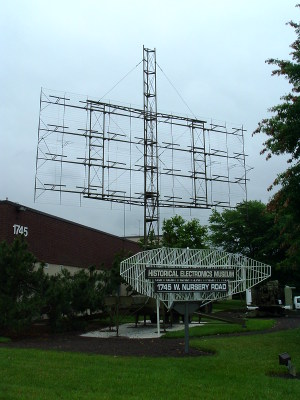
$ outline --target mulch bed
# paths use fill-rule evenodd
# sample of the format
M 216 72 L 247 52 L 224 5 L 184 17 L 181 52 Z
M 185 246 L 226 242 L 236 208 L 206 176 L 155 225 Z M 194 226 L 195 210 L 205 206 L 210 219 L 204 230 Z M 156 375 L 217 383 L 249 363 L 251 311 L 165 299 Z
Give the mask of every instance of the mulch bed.
M 213 353 L 204 352 L 191 347 L 188 354 L 185 353 L 185 346 L 184 339 L 162 339 L 158 338 L 152 339 L 130 339 L 123 337 L 114 337 L 105 339 L 84 337 L 80 336 L 78 332 L 73 333 L 53 334 L 44 334 L 38 337 L 29 337 L 18 339 L 8 343 L 0 343 L 0 347 L 27 348 L 31 348 L 47 350 L 55 350 L 75 352 L 81 352 L 91 354 L 97 354 L 115 356 L 122 356 L 169 357 L 180 357 L 203 356 L 213 355 Z M 283 318 L 277 318 L 276 326 L 269 330 L 256 332 L 247 332 L 235 335 L 245 335 L 261 333 L 268 333 L 280 330 L 289 329 L 300 327 L 300 318 Z M 221 334 L 216 337 L 222 337 Z
M 211 353 L 204 352 L 191 347 L 190 346 L 188 355 L 185 354 L 184 339 L 131 339 L 123 337 L 100 338 L 82 337 L 77 334 L 61 334 L 51 335 L 41 338 L 30 338 L 3 344 L 1 346 L 17 348 L 30 348 L 50 350 L 57 350 L 95 354 L 118 356 L 136 356 L 159 357 L 167 356 L 172 357 L 197 356 L 211 355 Z

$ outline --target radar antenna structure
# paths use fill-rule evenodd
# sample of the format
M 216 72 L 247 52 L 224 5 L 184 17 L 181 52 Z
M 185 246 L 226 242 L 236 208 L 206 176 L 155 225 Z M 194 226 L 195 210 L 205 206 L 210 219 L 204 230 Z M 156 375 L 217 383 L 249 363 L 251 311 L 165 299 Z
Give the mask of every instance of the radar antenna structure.
M 47 200 L 68 204 L 76 193 L 80 196 L 80 201 L 86 198 L 144 207 L 144 242 L 146 249 L 151 234 L 159 238 L 159 211 L 164 207 L 172 208 L 205 209 L 217 207 L 230 208 L 246 199 L 246 168 L 244 146 L 244 127 L 185 116 L 157 112 L 156 51 L 143 47 L 143 91 L 144 105 L 143 109 L 114 103 L 100 101 L 86 96 L 59 92 L 45 89 L 41 89 L 37 152 L 36 161 L 35 200 L 47 195 Z

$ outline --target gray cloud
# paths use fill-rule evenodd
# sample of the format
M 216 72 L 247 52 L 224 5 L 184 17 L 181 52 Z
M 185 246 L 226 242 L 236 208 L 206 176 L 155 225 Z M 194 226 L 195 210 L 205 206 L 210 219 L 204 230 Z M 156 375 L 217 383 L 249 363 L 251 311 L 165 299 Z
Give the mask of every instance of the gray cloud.
M 33 203 L 39 104 L 39 95 L 41 86 L 57 90 L 69 91 L 101 98 L 130 70 L 142 59 L 142 45 L 157 49 L 157 61 L 196 116 L 243 124 L 247 132 L 245 138 L 248 157 L 247 163 L 254 168 L 249 174 L 248 198 L 267 202 L 271 194 L 266 190 L 278 173 L 286 168 L 284 157 L 276 157 L 267 162 L 259 154 L 265 137 L 261 136 L 252 138 L 251 134 L 261 119 L 268 116 L 267 109 L 280 101 L 280 96 L 289 91 L 288 83 L 282 78 L 271 77 L 272 68 L 264 63 L 268 57 L 289 58 L 290 46 L 295 38 L 294 31 L 284 24 L 289 20 L 298 18 L 298 11 L 293 3 L 282 0 L 272 1 L 193 1 L 117 1 L 113 2 L 97 1 L 20 1 L 4 2 L 1 6 L 0 21 L 1 30 L 0 45 L 2 54 L 0 68 L 1 105 L 0 150 L 1 154 L 0 199 L 9 199 L 41 210 L 120 235 L 124 233 L 124 206 L 104 204 L 96 201 L 86 201 L 84 207 L 73 204 L 62 206 L 50 203 Z M 107 99 L 142 106 L 142 68 L 137 68 L 108 95 Z M 190 114 L 188 109 L 161 73 L 158 77 L 158 107 L 160 111 Z M 138 234 L 142 229 L 143 209 L 125 207 L 126 234 Z M 182 215 L 187 218 L 193 216 L 206 220 L 207 211 L 186 211 Z M 161 218 L 170 217 L 175 211 L 162 209 Z

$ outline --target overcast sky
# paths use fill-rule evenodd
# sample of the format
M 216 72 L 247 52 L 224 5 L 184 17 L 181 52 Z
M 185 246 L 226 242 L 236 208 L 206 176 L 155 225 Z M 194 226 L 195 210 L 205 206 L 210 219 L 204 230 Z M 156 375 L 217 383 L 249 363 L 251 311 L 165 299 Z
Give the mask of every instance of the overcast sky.
M 41 0 L 9 1 L 0 0 L 0 47 L 1 51 L 0 74 L 0 156 L 0 200 L 8 199 L 37 209 L 118 235 L 134 235 L 142 232 L 143 210 L 93 201 L 81 208 L 76 201 L 68 207 L 49 203 L 34 203 L 34 186 L 40 91 L 42 87 L 51 89 L 88 95 L 92 97 L 132 104 L 142 107 L 143 102 L 141 66 L 134 68 L 142 59 L 142 47 L 156 48 L 158 64 L 175 87 L 175 91 L 163 74 L 158 75 L 158 110 L 182 114 L 194 114 L 199 117 L 242 124 L 247 131 L 245 135 L 247 164 L 254 169 L 249 173 L 248 198 L 267 202 L 270 196 L 267 188 L 279 172 L 286 168 L 285 158 L 274 157 L 268 162 L 259 154 L 265 139 L 262 135 L 251 136 L 261 118 L 269 116 L 267 109 L 278 103 L 281 96 L 289 91 L 289 85 L 283 78 L 271 77 L 272 67 L 264 63 L 269 58 L 288 59 L 295 36 L 294 30 L 285 23 L 290 20 L 299 21 L 299 10 L 295 7 L 296 1 L 284 0 L 212 0 L 208 1 L 196 0 L 109 1 L 97 0 L 46 1 Z M 187 209 L 181 213 L 184 218 L 197 217 L 204 222 L 207 215 L 204 211 L 190 213 Z M 173 210 L 162 210 L 161 219 L 175 215 Z M 112 90 L 116 83 L 132 69 L 131 74 Z

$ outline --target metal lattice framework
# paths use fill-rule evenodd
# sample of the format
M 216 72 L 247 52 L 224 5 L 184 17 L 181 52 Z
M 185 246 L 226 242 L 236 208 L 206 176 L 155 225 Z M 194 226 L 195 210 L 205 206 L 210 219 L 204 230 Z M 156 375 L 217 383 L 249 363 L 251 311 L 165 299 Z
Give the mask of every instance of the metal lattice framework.
M 35 194 L 36 199 L 47 194 L 55 199 L 63 202 L 63 198 L 69 199 L 68 195 L 76 193 L 81 197 L 144 206 L 144 133 L 144 110 L 96 101 L 83 96 L 46 90 L 42 89 L 36 167 Z M 157 113 L 158 129 L 157 147 L 159 158 L 159 207 L 191 208 L 232 207 L 245 198 L 246 192 L 246 176 L 243 131 L 242 127 L 232 127 L 179 116 Z
M 156 51 L 143 48 L 144 109 L 98 101 L 87 96 L 41 89 L 35 187 L 35 200 L 47 194 L 47 201 L 70 204 L 74 192 L 80 196 L 80 204 L 84 198 L 142 206 L 144 207 L 144 236 L 146 244 L 150 231 L 159 237 L 159 211 L 161 207 L 180 208 L 191 208 L 233 207 L 246 199 L 246 168 L 244 146 L 244 128 L 240 126 L 157 112 L 156 75 Z
M 227 297 L 230 295 L 242 292 L 265 280 L 271 276 L 271 266 L 262 263 L 241 255 L 229 253 L 222 251 L 207 249 L 201 249 L 197 250 L 191 249 L 163 248 L 159 248 L 138 253 L 122 262 L 120 271 L 121 275 L 130 286 L 139 293 L 151 297 L 156 298 L 163 302 L 170 309 L 173 302 L 190 301 L 197 301 L 207 303 L 219 299 Z M 147 267 L 156 268 L 177 268 L 184 269 L 195 268 L 203 269 L 207 268 L 235 270 L 235 278 L 228 283 L 228 292 L 224 293 L 220 292 L 198 292 L 196 291 L 184 293 L 155 293 L 154 287 L 156 283 L 152 280 L 146 279 L 145 272 Z
M 143 49 L 144 93 L 144 235 L 145 241 L 147 243 L 150 232 L 155 232 L 156 236 L 159 237 L 159 173 L 158 175 L 159 166 L 157 124 L 157 106 L 156 83 L 156 51 L 144 48 Z

